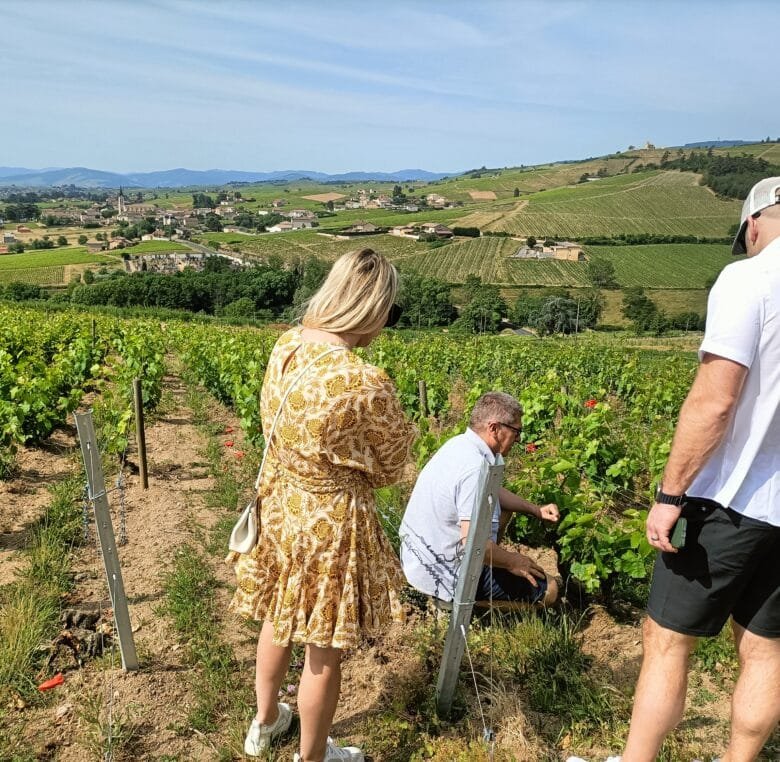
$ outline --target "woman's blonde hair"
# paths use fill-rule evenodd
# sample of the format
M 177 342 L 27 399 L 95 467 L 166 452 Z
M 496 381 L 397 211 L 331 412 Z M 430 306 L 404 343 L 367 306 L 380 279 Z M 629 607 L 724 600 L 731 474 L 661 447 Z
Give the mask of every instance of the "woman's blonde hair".
M 398 285 L 398 275 L 394 266 L 382 255 L 367 248 L 343 254 L 334 264 L 323 284 L 308 302 L 302 321 L 303 327 L 320 329 L 336 333 L 349 333 L 366 334 L 374 332 L 385 325 L 389 311 L 395 299 Z

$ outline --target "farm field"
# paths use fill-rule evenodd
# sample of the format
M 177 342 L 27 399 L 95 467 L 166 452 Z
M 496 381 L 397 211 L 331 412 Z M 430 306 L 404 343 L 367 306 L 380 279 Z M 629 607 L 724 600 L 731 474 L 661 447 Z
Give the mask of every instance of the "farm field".
M 605 259 L 614 264 L 616 280 L 621 287 L 641 286 L 651 289 L 704 289 L 708 281 L 719 273 L 723 267 L 738 259 L 731 254 L 730 246 L 714 244 L 650 244 L 631 246 L 584 246 L 587 256 Z
M 741 205 L 738 201 L 720 199 L 707 189 L 698 185 L 698 176 L 690 173 L 654 171 L 606 178 L 592 183 L 542 192 L 531 197 L 526 205 L 506 214 L 488 225 L 489 230 L 506 232 L 515 235 L 558 238 L 635 233 L 643 233 L 710 236 L 725 236 L 732 221 L 738 219 Z
M 356 237 L 349 240 L 341 240 L 309 230 L 294 232 L 248 236 L 229 233 L 207 233 L 199 236 L 200 243 L 206 244 L 210 241 L 216 241 L 246 256 L 266 259 L 270 256 L 278 256 L 287 261 L 308 256 L 314 256 L 331 262 L 342 254 L 355 248 L 370 247 L 382 252 L 399 264 L 412 257 L 418 252 L 426 250 L 428 244 L 420 243 L 413 239 L 397 237 L 386 234 L 371 236 Z
M 739 146 L 735 146 L 727 148 L 719 148 L 713 149 L 716 155 L 721 155 L 740 156 L 744 154 L 750 155 L 764 159 L 770 163 L 780 165 L 780 143 L 762 143 L 749 145 Z
M 45 286 L 61 285 L 64 281 L 65 266 L 47 266 L 45 267 L 39 267 L 23 269 L 8 269 L 4 268 L 0 269 L 0 284 L 5 284 L 14 282 Z
M 454 283 L 462 283 L 469 274 L 479 275 L 486 282 L 501 285 L 588 287 L 587 263 L 552 260 L 532 260 L 511 258 L 522 244 L 510 238 L 484 237 L 477 239 L 461 239 L 437 248 L 407 255 L 403 260 L 405 266 L 427 276 Z M 705 244 L 652 244 L 639 246 L 586 246 L 586 255 L 610 260 L 615 267 L 617 283 L 622 287 L 640 286 L 652 289 L 703 289 L 707 281 L 718 274 L 722 268 L 733 260 L 728 246 Z
M 257 398 L 268 353 L 278 331 L 114 318 L 96 313 L 96 339 L 91 338 L 90 315 L 0 307 L 0 345 L 24 348 L 23 362 L 40 369 L 48 384 L 27 391 L 32 410 L 14 431 L 35 437 L 18 444 L 15 467 L 0 485 L 0 622 L 17 629 L 25 619 L 7 616 L 34 602 L 26 617 L 40 628 L 31 639 L 17 641 L 24 659 L 10 663 L 0 640 L 0 667 L 9 678 L 0 685 L 0 745 L 18 759 L 42 758 L 49 742 L 63 760 L 93 759 L 108 746 L 115 759 L 238 759 L 252 703 L 252 671 L 257 627 L 226 614 L 234 580 L 223 560 L 227 534 L 251 486 L 259 455 Z M 651 557 L 640 530 L 652 483 L 661 469 L 677 411 L 696 367 L 694 346 L 670 341 L 580 337 L 575 340 L 523 340 L 493 336 L 461 340 L 437 333 L 388 332 L 364 352 L 394 379 L 404 410 L 420 426 L 413 456 L 418 469 L 445 439 L 461 430 L 472 399 L 489 387 L 517 394 L 526 409 L 523 443 L 535 445 L 507 457 L 508 486 L 534 501 L 554 500 L 561 506 L 562 522 L 542 533 L 528 521 L 516 528 L 516 539 L 547 568 L 557 569 L 567 582 L 568 598 L 559 612 L 475 619 L 468 635 L 477 688 L 464 658 L 457 691 L 457 717 L 437 720 L 432 708 L 445 628 L 410 595 L 406 623 L 392 627 L 384 638 L 344 656 L 344 690 L 333 735 L 362 746 L 375 762 L 418 760 L 486 762 L 558 762 L 569 753 L 601 760 L 625 735 L 640 653 L 640 613 Z M 137 474 L 126 468 L 124 487 L 111 489 L 110 501 L 128 541 L 118 547 L 142 671 L 129 674 L 121 671 L 115 645 L 83 654 L 81 665 L 59 637 L 63 608 L 97 612 L 105 635 L 113 629 L 92 523 L 82 517 L 83 474 L 68 416 L 87 388 L 89 404 L 103 409 L 99 436 L 135 464 L 138 454 L 126 436 L 126 381 L 140 369 L 149 380 L 147 418 L 150 487 L 142 491 Z M 722 751 L 728 728 L 728 696 L 736 669 L 735 653 L 724 636 L 694 654 L 685 721 L 662 751 L 665 762 L 710 759 Z M 412 482 L 377 492 L 380 516 L 392 539 Z M 287 700 L 294 706 L 302 669 L 296 658 L 284 681 Z M 268 757 L 288 761 L 298 743 L 294 736 L 281 740 Z M 422 419 L 418 407 L 417 380 L 427 381 L 431 416 Z M 103 734 L 106 696 L 123 733 Z M 492 749 L 483 741 L 478 698 L 496 738 Z M 48 695 L 35 688 L 58 670 L 63 683 Z M 774 734 L 759 760 L 776 760 L 780 737 Z M 107 476 L 113 488 L 118 469 L 116 456 L 106 455 Z M 0 406 L 3 415 L 20 416 L 18 406 Z M 57 565 L 36 563 L 43 553 Z
M 81 247 L 28 251 L 20 254 L 0 255 L 0 273 L 4 270 L 14 270 L 57 267 L 65 265 L 86 264 L 98 264 L 115 263 L 120 259 L 116 255 L 104 253 L 91 253 Z

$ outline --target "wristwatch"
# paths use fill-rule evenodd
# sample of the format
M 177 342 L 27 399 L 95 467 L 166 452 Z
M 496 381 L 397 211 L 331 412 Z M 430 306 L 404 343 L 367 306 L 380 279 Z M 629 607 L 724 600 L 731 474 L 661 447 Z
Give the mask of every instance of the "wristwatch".
M 658 503 L 672 505 L 679 507 L 684 503 L 686 496 L 684 493 L 680 495 L 673 495 L 663 492 L 661 483 L 658 483 L 656 487 L 655 496 L 655 502 Z

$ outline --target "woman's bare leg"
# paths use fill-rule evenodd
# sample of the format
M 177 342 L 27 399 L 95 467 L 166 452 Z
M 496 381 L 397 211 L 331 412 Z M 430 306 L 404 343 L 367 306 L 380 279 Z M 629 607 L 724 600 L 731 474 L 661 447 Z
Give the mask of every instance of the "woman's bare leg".
M 323 648 L 307 644 L 304 667 L 299 688 L 298 707 L 300 714 L 301 740 L 301 762 L 321 762 L 325 756 L 326 745 L 339 697 L 341 680 L 341 649 Z

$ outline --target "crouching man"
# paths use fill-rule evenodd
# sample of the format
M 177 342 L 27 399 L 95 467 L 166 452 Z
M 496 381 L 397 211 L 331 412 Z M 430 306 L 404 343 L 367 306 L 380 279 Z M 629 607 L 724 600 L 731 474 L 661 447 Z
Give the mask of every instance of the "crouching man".
M 474 406 L 467 430 L 446 442 L 424 467 L 417 480 L 400 527 L 402 565 L 408 582 L 417 589 L 442 601 L 452 601 L 457 583 L 457 576 L 473 509 L 477 500 L 482 464 L 500 465 L 521 434 L 522 408 L 512 396 L 499 392 L 490 392 L 483 395 Z M 499 545 L 507 525 L 516 512 L 526 514 L 551 522 L 558 522 L 559 510 L 553 503 L 538 507 L 502 487 L 492 520 L 491 537 L 485 550 L 485 560 L 476 595 L 478 601 L 551 604 L 557 598 L 558 586 L 530 557 Z

